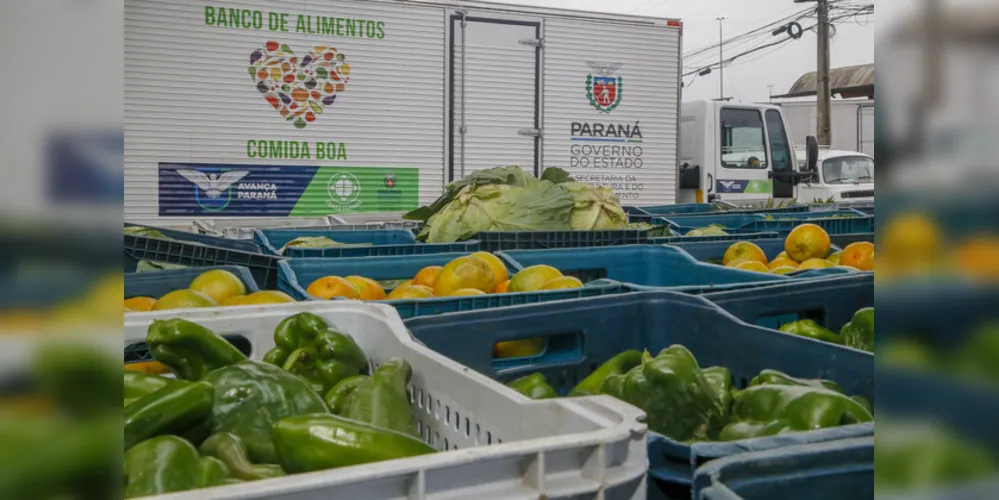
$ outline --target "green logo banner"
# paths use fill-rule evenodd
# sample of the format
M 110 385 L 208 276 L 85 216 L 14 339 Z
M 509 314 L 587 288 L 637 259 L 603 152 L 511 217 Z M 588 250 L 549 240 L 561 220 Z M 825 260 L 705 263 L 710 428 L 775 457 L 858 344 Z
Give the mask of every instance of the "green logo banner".
M 289 216 L 323 216 L 328 214 L 349 213 L 403 212 L 418 208 L 419 169 L 411 168 L 339 167 L 320 167 L 292 210 Z

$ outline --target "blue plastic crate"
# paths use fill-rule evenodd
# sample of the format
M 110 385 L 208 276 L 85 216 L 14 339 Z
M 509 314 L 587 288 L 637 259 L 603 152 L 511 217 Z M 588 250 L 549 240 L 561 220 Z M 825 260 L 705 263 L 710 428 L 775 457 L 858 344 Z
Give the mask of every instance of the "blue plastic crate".
M 708 214 L 716 211 L 716 209 L 711 203 L 689 203 L 685 204 L 681 204 L 653 206 L 637 207 L 646 213 L 656 215 L 693 214 Z
M 139 225 L 125 222 L 123 227 L 141 227 L 151 229 L 158 231 L 168 238 L 176 240 L 220 248 L 245 252 L 260 253 L 262 250 L 260 246 L 254 242 L 243 240 L 237 240 L 182 231 L 178 230 L 162 228 L 154 226 Z
M 325 276 L 337 276 L 360 275 L 377 281 L 388 280 L 408 280 L 426 266 L 443 266 L 455 258 L 469 254 L 465 253 L 453 253 L 399 257 L 346 258 L 340 259 L 290 259 L 279 263 L 280 275 L 279 288 L 298 300 L 314 299 L 305 292 L 312 281 Z M 382 301 L 396 308 L 402 318 L 406 318 L 454 312 L 475 310 L 628 292 L 628 288 L 618 282 L 604 281 L 576 289 L 523 293 L 492 294 L 466 297 L 442 297 L 426 299 L 413 299 Z M 516 269 L 508 263 L 508 269 L 512 276 Z
M 414 337 L 430 348 L 477 371 L 505 382 L 527 374 L 541 371 L 561 395 L 567 394 L 575 385 L 610 358 L 627 349 L 647 350 L 653 353 L 676 343 L 688 348 L 703 367 L 721 365 L 732 371 L 734 386 L 742 388 L 763 369 L 775 369 L 799 377 L 832 379 L 849 392 L 874 400 L 874 356 L 867 353 L 746 324 L 701 297 L 663 291 L 628 294 L 412 319 L 405 322 Z M 707 461 L 744 452 L 873 435 L 874 423 L 869 423 L 734 442 L 706 442 L 685 444 L 651 432 L 649 440 L 650 474 L 670 496 L 688 495 L 694 470 Z M 535 358 L 493 360 L 492 350 L 495 343 L 539 337 L 547 340 L 547 352 Z
M 648 239 L 650 244 L 671 244 L 669 245 L 710 242 L 726 242 L 733 243 L 739 241 L 751 240 L 776 239 L 781 238 L 778 232 L 765 232 L 761 233 L 743 232 L 743 230 L 735 230 L 731 234 L 716 236 L 681 236 L 657 237 Z
M 750 230 L 750 225 L 763 219 L 764 215 L 756 214 L 727 214 L 722 212 L 706 215 L 672 215 L 665 217 L 652 219 L 653 224 L 666 224 L 673 230 L 684 234 L 695 229 L 716 225 L 721 227 L 728 232 L 742 228 L 746 228 L 748 232 L 765 232 L 757 230 Z
M 797 281 L 749 289 L 705 293 L 704 297 L 745 322 L 774 329 L 785 323 L 805 319 L 810 319 L 834 332 L 839 332 L 843 325 L 850 321 L 857 310 L 874 306 L 874 273 L 851 273 L 844 275 L 812 280 Z
M 589 231 L 536 231 L 480 232 L 473 238 L 480 242 L 482 250 L 493 252 L 508 250 L 518 250 L 595 247 L 641 244 L 647 243 L 649 230 L 645 229 L 629 229 L 623 230 Z
M 743 454 L 712 461 L 695 472 L 693 498 L 701 500 L 783 500 L 795 498 L 813 500 L 874 499 L 874 440 L 871 436 L 834 442 L 803 445 L 781 449 Z
M 725 213 L 734 213 L 767 214 L 781 214 L 807 212 L 812 210 L 813 206 L 809 205 L 791 205 L 791 206 L 767 208 L 737 208 L 726 210 Z
M 140 260 L 159 262 L 195 267 L 213 267 L 229 265 L 243 266 L 249 269 L 256 283 L 264 289 L 277 289 L 277 263 L 281 258 L 268 254 L 246 252 L 181 241 L 124 235 L 123 268 L 124 272 L 134 272 Z
M 414 235 L 410 230 L 389 230 L 349 231 L 325 229 L 264 229 L 254 231 L 254 239 L 266 252 L 276 255 L 287 257 L 364 257 L 373 255 L 373 246 L 389 246 L 412 245 L 418 244 Z M 348 245 L 362 245 L 360 246 L 349 246 L 321 249 L 306 249 L 290 248 L 283 254 L 279 251 L 284 245 L 298 237 L 327 237 L 334 241 Z
M 246 288 L 248 294 L 260 290 L 248 268 L 240 266 L 216 266 L 214 267 L 194 267 L 190 268 L 139 273 L 125 273 L 124 284 L 124 299 L 139 296 L 145 296 L 157 299 L 172 291 L 188 288 L 191 282 L 199 275 L 207 271 L 218 269 L 228 271 L 240 278 Z
M 753 272 L 698 262 L 685 252 L 677 248 L 658 245 L 631 245 L 619 247 L 566 249 L 556 250 L 529 250 L 498 253 L 516 270 L 540 264 L 547 264 L 560 270 L 563 274 L 577 277 L 585 283 L 601 279 L 608 279 L 632 285 L 696 292 L 742 286 L 784 282 L 792 279 L 787 276 Z
M 838 210 L 834 211 L 811 212 L 784 214 L 775 214 L 773 220 L 762 220 L 756 221 L 744 227 L 758 231 L 777 231 L 786 236 L 798 225 L 809 223 L 822 227 L 828 234 L 867 233 L 874 233 L 874 217 L 855 210 Z M 850 218 L 833 217 L 837 215 L 854 215 Z

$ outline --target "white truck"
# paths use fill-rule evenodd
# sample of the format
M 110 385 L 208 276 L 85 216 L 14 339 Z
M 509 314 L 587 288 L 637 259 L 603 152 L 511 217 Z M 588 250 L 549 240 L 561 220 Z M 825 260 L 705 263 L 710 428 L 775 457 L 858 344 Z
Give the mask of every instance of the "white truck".
M 875 113 L 875 101 L 871 99 L 833 99 L 831 103 L 830 119 L 832 136 L 832 144 L 819 146 L 827 146 L 834 150 L 855 151 L 864 153 L 869 156 L 874 157 Z M 817 103 L 813 100 L 807 100 L 778 102 L 785 116 L 793 141 L 797 144 L 804 144 L 807 136 L 815 136 L 817 124 Z
M 479 169 L 516 164 L 538 175 L 547 167 L 563 167 L 582 182 L 611 186 L 625 205 L 674 204 L 679 191 L 677 169 L 682 23 L 677 20 L 446 0 L 303 0 L 299 2 L 171 0 L 125 0 L 125 99 L 124 218 L 135 223 L 180 225 L 207 220 L 251 222 L 296 217 L 399 214 L 436 199 L 447 183 Z
M 797 151 L 799 172 L 811 172 L 812 175 L 803 176 L 796 188 L 796 198 L 801 202 L 805 203 L 830 201 L 844 204 L 873 202 L 875 193 L 874 182 L 874 159 L 869 155 L 859 152 L 819 148 L 815 169 L 809 170 L 805 160 L 805 150 L 801 149 Z

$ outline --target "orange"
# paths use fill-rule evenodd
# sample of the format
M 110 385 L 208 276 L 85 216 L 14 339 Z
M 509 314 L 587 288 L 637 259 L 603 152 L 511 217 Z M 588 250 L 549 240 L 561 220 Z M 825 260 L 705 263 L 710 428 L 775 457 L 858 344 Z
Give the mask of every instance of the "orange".
M 827 268 L 834 267 L 834 264 L 825 259 L 819 258 L 813 258 L 805 261 L 800 264 L 798 268 L 799 270 L 814 269 L 823 269 Z
M 869 242 L 854 242 L 844 248 L 836 264 L 853 267 L 865 271 L 869 271 L 874 269 L 874 244 Z
M 758 246 L 751 242 L 741 241 L 733 244 L 727 249 L 723 257 L 723 264 L 726 266 L 734 266 L 740 262 L 751 261 L 759 262 L 765 265 L 768 261 L 765 252 Z
M 510 280 L 506 280 L 497 285 L 495 289 L 494 288 L 494 293 L 502 294 L 503 293 L 507 293 L 510 284 Z
M 455 259 L 447 264 L 438 276 L 433 289 L 435 296 L 447 296 L 460 289 L 473 288 L 485 292 L 492 292 L 497 284 L 493 271 L 487 262 L 475 256 L 468 256 Z
M 347 276 L 345 279 L 359 289 L 359 298 L 366 301 L 371 300 L 382 300 L 386 298 L 386 293 L 380 284 L 369 278 L 353 275 L 355 276 Z
M 433 290 L 428 287 L 420 285 L 408 285 L 396 287 L 387 297 L 386 300 L 413 299 L 422 299 L 435 297 L 434 296 Z
M 578 278 L 570 276 L 563 276 L 549 281 L 542 286 L 540 290 L 551 290 L 568 289 L 583 288 L 583 283 Z
M 189 286 L 190 289 L 202 292 L 210 297 L 216 302 L 220 302 L 229 297 L 246 294 L 246 288 L 242 281 L 234 274 L 225 270 L 218 269 L 205 272 L 196 277 Z
M 783 275 L 791 273 L 797 271 L 798 269 L 797 267 L 787 266 L 781 266 L 783 267 L 772 268 L 770 271 L 771 274 Z
M 744 270 L 750 271 L 767 273 L 769 271 L 768 267 L 764 264 L 760 262 L 753 260 L 749 260 L 747 261 L 743 261 L 736 264 L 733 267 Z
M 831 245 L 830 237 L 823 228 L 814 224 L 807 223 L 796 226 L 787 237 L 785 241 L 785 250 L 790 258 L 796 262 L 803 263 L 808 260 L 818 258 L 824 259 L 829 253 Z
M 509 273 L 506 266 L 500 258 L 491 253 L 483 251 L 472 253 L 471 256 L 479 258 L 485 261 L 493 271 L 496 284 L 497 283 L 501 283 L 509 279 Z
M 164 365 L 156 361 L 146 361 L 148 362 L 143 362 L 124 364 L 123 367 L 125 371 L 135 371 L 153 374 L 165 374 L 169 373 L 169 369 Z
M 798 263 L 795 262 L 785 257 L 786 258 L 777 258 L 770 262 L 767 267 L 771 270 L 783 267 L 791 267 L 796 269 L 798 267 Z
M 520 357 L 535 356 L 539 354 L 544 350 L 545 344 L 545 339 L 540 337 L 523 340 L 500 342 L 494 345 L 493 350 L 493 357 L 498 359 Z
M 561 272 L 553 267 L 546 265 L 534 265 L 519 271 L 511 280 L 508 290 L 510 292 L 523 292 L 540 290 L 545 284 L 552 280 L 563 276 Z
M 477 289 L 468 288 L 464 289 L 461 289 L 454 292 L 447 296 L 453 297 L 468 296 L 486 295 L 486 293 Z
M 307 289 L 306 292 L 313 297 L 320 299 L 328 300 L 334 297 L 341 297 L 351 299 L 360 299 L 360 291 L 357 286 L 342 277 L 336 276 L 327 276 L 318 279 L 312 282 Z
M 225 306 L 235 306 L 242 305 L 243 300 L 247 296 L 231 296 L 221 301 L 218 305 Z
M 236 305 L 253 305 L 279 303 L 288 303 L 295 302 L 295 299 L 283 292 L 275 290 L 263 290 L 253 293 L 241 298 Z
M 994 280 L 999 279 L 999 238 L 992 236 L 973 236 L 962 243 L 955 251 L 955 265 L 966 277 L 986 280 Z
M 156 300 L 150 297 L 140 296 L 132 297 L 124 300 L 124 306 L 131 311 L 151 311 L 156 301 Z
M 212 298 L 205 294 L 194 290 L 186 289 L 181 289 L 169 293 L 157 300 L 151 310 L 155 311 L 186 308 L 203 307 L 214 307 L 218 305 Z
M 429 266 L 420 270 L 411 281 L 411 284 L 421 285 L 433 288 L 438 277 L 443 268 L 442 266 Z

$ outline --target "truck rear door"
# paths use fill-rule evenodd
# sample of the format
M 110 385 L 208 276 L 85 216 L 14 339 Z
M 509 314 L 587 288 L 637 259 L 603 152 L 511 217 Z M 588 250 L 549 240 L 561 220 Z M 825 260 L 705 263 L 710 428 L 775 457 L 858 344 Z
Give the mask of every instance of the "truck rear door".
M 538 176 L 539 122 L 539 90 L 540 70 L 539 59 L 541 31 L 541 21 L 497 18 L 454 12 L 450 20 L 449 130 L 448 181 L 459 179 L 475 171 L 506 165 L 518 165 Z

